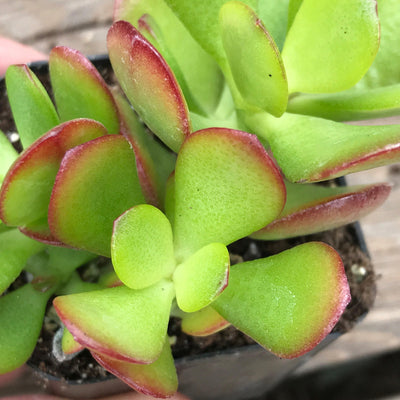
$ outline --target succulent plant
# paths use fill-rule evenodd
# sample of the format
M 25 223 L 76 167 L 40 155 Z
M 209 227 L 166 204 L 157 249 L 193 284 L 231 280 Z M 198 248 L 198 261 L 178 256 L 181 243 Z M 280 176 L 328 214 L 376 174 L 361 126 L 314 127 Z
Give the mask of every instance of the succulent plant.
M 11 66 L 6 75 L 7 92 L 24 150 L 19 156 L 4 137 L 0 136 L 0 211 L 1 291 L 5 291 L 24 268 L 33 281 L 0 297 L 0 350 L 4 357 L 0 362 L 0 374 L 16 368 L 29 358 L 37 339 L 47 302 L 51 299 L 65 328 L 61 344 L 64 354 L 73 354 L 87 347 L 102 366 L 140 392 L 164 398 L 174 394 L 178 384 L 167 333 L 170 315 L 181 317 L 183 332 L 205 336 L 232 324 L 281 358 L 297 357 L 315 347 L 333 328 L 351 298 L 340 255 L 325 243 L 310 242 L 270 257 L 231 265 L 227 245 L 249 235 L 265 241 L 321 231 L 352 222 L 382 204 L 391 189 L 386 183 L 351 187 L 323 187 L 311 182 L 330 179 L 350 172 L 397 161 L 400 133 L 399 126 L 353 126 L 334 121 L 396 114 L 395 86 L 396 76 L 372 83 L 372 77 L 387 74 L 383 62 L 390 46 L 386 44 L 378 54 L 380 29 L 375 0 L 263 1 L 204 1 L 198 4 L 176 0 L 116 1 L 115 21 L 107 36 L 111 65 L 124 95 L 117 88 L 110 89 L 90 62 L 79 51 L 57 46 L 50 54 L 49 67 L 56 108 L 35 74 L 26 66 Z M 115 271 L 93 284 L 82 282 L 75 270 L 98 255 L 110 257 Z M 396 20 L 393 1 L 385 1 L 382 31 Z

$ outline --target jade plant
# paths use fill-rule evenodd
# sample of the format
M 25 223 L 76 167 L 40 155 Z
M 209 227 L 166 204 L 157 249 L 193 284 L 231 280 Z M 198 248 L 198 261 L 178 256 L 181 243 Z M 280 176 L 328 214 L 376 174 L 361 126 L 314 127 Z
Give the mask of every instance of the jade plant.
M 64 327 L 56 354 L 61 361 L 87 348 L 101 365 L 135 389 L 157 397 L 172 396 L 178 384 L 167 331 L 170 315 L 181 318 L 183 332 L 204 337 L 232 324 L 279 357 L 292 358 L 310 351 L 332 330 L 351 298 L 340 254 L 323 242 L 310 242 L 266 258 L 231 265 L 227 245 L 249 235 L 256 239 L 271 240 L 317 232 L 352 222 L 381 205 L 391 190 L 386 183 L 349 187 L 321 186 L 313 183 L 398 160 L 400 126 L 352 126 L 337 121 L 397 114 L 395 69 L 387 71 L 384 64 L 393 43 L 389 27 L 397 27 L 393 1 L 382 2 L 383 17 L 380 25 L 374 0 L 232 1 L 121 0 L 116 2 L 113 24 L 107 38 L 110 59 L 118 84 L 110 88 L 90 62 L 78 51 L 58 46 L 50 53 L 49 68 L 54 104 L 39 80 L 26 65 L 11 66 L 6 73 L 6 89 L 24 152 L 18 155 L 4 136 L 0 136 L 0 246 L 1 258 L 0 339 L 0 374 L 16 368 L 29 358 L 39 334 L 46 306 L 50 299 Z M 112 270 L 101 270 L 96 283 L 83 282 L 76 269 L 96 260 L 98 256 L 111 258 Z M 9 287 L 24 269 L 21 288 Z M 383 46 L 378 52 L 381 29 Z

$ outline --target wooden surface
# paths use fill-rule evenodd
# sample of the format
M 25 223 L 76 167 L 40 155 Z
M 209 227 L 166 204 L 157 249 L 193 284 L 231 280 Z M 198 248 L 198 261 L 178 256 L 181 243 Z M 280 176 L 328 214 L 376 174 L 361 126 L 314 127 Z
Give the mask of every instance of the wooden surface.
M 352 184 L 388 181 L 393 184 L 393 191 L 388 201 L 377 211 L 363 219 L 361 223 L 377 274 L 381 275 L 378 281 L 378 293 L 375 306 L 361 323 L 353 330 L 340 338 L 303 367 L 302 371 L 318 368 L 329 363 L 349 360 L 395 349 L 400 349 L 400 215 L 399 211 L 400 197 L 400 165 L 390 168 L 386 167 L 348 176 L 348 182 Z M 68 1 L 54 0 L 0 0 L 0 35 L 5 35 L 33 46 L 42 51 L 47 52 L 55 45 L 65 45 L 76 48 L 88 55 L 106 52 L 105 40 L 107 29 L 111 22 L 113 0 L 72 0 Z M 391 124 L 397 121 L 391 120 Z

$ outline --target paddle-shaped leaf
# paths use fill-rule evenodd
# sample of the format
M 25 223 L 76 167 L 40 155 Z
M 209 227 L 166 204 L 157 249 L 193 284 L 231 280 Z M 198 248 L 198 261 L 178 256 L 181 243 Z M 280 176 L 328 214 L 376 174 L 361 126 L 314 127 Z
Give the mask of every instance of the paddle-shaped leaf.
M 161 353 L 164 343 L 168 325 L 170 308 L 174 293 L 172 282 L 162 281 L 155 285 L 142 290 L 133 290 L 123 286 L 84 293 L 58 297 L 53 302 L 59 316 L 76 341 L 94 351 L 122 361 L 138 363 L 150 363 L 156 360 Z
M 175 221 L 174 228 L 175 253 L 178 263 L 206 245 L 214 242 L 228 244 L 257 230 L 256 225 L 261 227 L 275 219 L 282 210 L 285 200 L 285 187 L 281 176 L 276 166 L 255 136 L 241 131 L 219 128 L 212 128 L 195 132 L 186 139 L 178 156 L 175 173 Z
M 227 321 L 210 306 L 209 306 L 202 309 L 197 312 L 184 314 L 182 317 L 182 322 L 181 327 L 182 331 L 190 335 L 195 336 L 207 336 L 213 333 L 215 333 L 225 328 L 231 324 Z
M 118 21 L 110 28 L 107 39 L 110 59 L 115 73 L 122 88 L 136 111 L 152 131 L 166 144 L 177 153 L 185 137 L 191 132 L 188 110 L 186 103 L 179 86 L 171 70 L 158 52 L 132 25 L 125 21 Z
M 255 239 L 273 240 L 310 234 L 335 228 L 358 220 L 381 205 L 389 195 L 391 188 L 389 184 L 379 184 L 339 187 L 326 187 L 309 184 L 293 184 L 286 182 L 287 202 L 280 216 L 266 227 L 251 235 Z
M 286 37 L 282 55 L 288 79 L 289 89 L 291 93 L 299 91 L 312 93 L 335 92 L 349 88 L 362 78 L 372 63 L 379 47 L 379 22 L 376 8 L 376 0 L 338 0 L 334 2 L 330 0 L 304 0 L 301 5 Z
M 16 229 L 10 229 L 10 230 L 0 233 L 0 295 L 16 279 L 24 267 L 29 257 L 43 249 L 44 245 L 27 237 Z
M 121 19 L 129 22 L 139 29 L 139 20 L 143 22 L 143 16 L 150 16 L 154 22 L 150 27 L 154 34 L 154 23 L 158 26 L 160 32 L 155 35 L 159 45 L 158 49 L 174 73 L 184 93 L 189 106 L 192 111 L 189 98 L 193 96 L 196 106 L 200 105 L 201 109 L 212 112 L 215 108 L 221 95 L 223 84 L 223 79 L 219 68 L 210 55 L 205 52 L 163 0 L 121 0 L 115 2 L 114 21 Z M 184 82 L 187 82 L 187 92 Z M 182 71 L 182 77 L 178 71 Z M 162 46 L 160 42 L 165 42 Z
M 5 176 L 8 170 L 11 165 L 15 160 L 17 158 L 18 154 L 3 132 L 0 129 L 0 184 L 2 183 Z
M 236 85 L 244 99 L 253 105 L 265 110 L 278 117 L 285 111 L 288 99 L 288 89 L 285 71 L 279 51 L 274 41 L 258 17 L 251 8 L 238 1 L 229 1 L 220 9 L 220 26 L 223 45 Z
M 170 277 L 175 267 L 175 263 L 173 246 L 172 229 L 168 220 L 162 212 L 153 206 L 142 204 L 134 207 L 127 211 L 115 220 L 113 234 L 111 244 L 111 253 L 113 265 L 116 272 L 121 281 L 127 286 L 133 289 L 141 289 L 154 284 L 164 278 Z
M 6 85 L 10 104 L 15 122 L 20 138 L 22 144 L 24 148 L 28 147 L 43 134 L 60 123 L 59 118 L 52 102 L 46 91 L 41 83 L 34 73 L 26 65 L 15 65 L 8 68 L 6 74 Z
M 28 359 L 35 348 L 42 325 L 47 302 L 51 294 L 51 291 L 36 290 L 33 284 L 28 284 L 0 298 L 0 374 L 4 374 L 17 368 L 24 364 Z
M 122 135 L 107 135 L 78 146 L 68 151 L 62 161 L 52 193 L 49 208 L 49 222 L 50 228 L 55 237 L 67 244 L 99 254 L 110 256 L 110 246 L 113 222 L 122 213 L 133 206 L 145 202 L 139 182 L 134 154 L 128 142 Z
M 60 46 L 53 48 L 50 54 L 49 61 L 50 75 L 58 112 L 62 121 L 66 121 L 78 118 L 90 118 L 102 123 L 110 134 L 115 134 L 119 133 L 119 123 L 118 112 L 112 95 L 101 75 L 89 60 L 78 51 L 65 47 Z
M 149 396 L 160 398 L 166 398 L 171 396 L 176 392 L 178 385 L 177 376 L 173 358 L 168 340 L 166 337 L 163 349 L 157 360 L 152 363 L 147 365 L 131 363 L 116 360 L 99 353 L 92 352 L 93 357 L 100 365 L 137 391 Z
M 289 358 L 300 356 L 313 348 L 331 331 L 350 300 L 350 294 L 342 262 L 336 251 L 324 243 L 309 242 L 271 257 L 234 265 L 231 268 L 229 285 L 213 304 L 213 308 L 234 325 L 266 348 L 280 357 Z
M 313 117 L 286 113 L 279 119 L 261 113 L 253 117 L 252 124 L 260 135 L 267 138 L 274 156 L 287 179 L 293 182 L 309 182 L 325 180 L 354 172 L 389 164 L 400 160 L 400 125 L 372 126 L 354 126 Z
M 0 218 L 8 225 L 22 227 L 28 235 L 42 241 L 57 244 L 57 239 L 50 233 L 47 222 L 48 209 L 52 188 L 62 159 L 66 151 L 82 143 L 107 134 L 105 127 L 95 121 L 86 119 L 77 119 L 57 126 L 37 140 L 20 155 L 8 172 L 4 180 L 0 195 Z
M 176 293 L 176 298 L 179 308 L 185 312 L 195 312 L 209 305 L 225 288 L 228 284 L 229 268 L 230 264 L 229 253 L 227 249 L 223 244 L 217 243 L 212 243 L 199 250 L 176 268 L 173 277 Z

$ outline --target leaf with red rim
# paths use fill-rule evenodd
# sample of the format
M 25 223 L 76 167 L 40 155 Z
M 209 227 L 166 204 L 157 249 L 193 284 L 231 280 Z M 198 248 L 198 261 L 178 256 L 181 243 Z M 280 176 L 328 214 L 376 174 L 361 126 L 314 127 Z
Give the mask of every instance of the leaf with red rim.
M 169 318 L 171 304 L 174 294 L 172 282 L 162 281 L 155 285 L 141 290 L 133 290 L 123 286 L 65 296 L 57 297 L 53 303 L 59 316 L 76 341 L 82 345 L 94 351 L 122 361 L 147 364 L 155 361 L 161 353 L 164 344 Z
M 74 339 L 71 333 L 64 326 L 63 335 L 61 340 L 61 344 L 63 353 L 68 355 L 77 353 L 83 350 L 85 348 L 81 344 L 74 340 Z
M 222 243 L 226 245 L 253 232 L 276 218 L 284 207 L 286 193 L 284 184 L 279 171 L 258 140 L 256 136 L 240 131 L 221 128 L 212 128 L 192 133 L 184 143 L 178 156 L 175 173 L 175 220 L 174 227 L 175 253 L 178 263 L 206 245 L 215 242 Z
M 172 230 L 170 223 L 164 214 L 156 208 L 150 205 L 143 204 L 131 208 L 115 220 L 111 244 L 111 255 L 115 271 L 122 282 L 127 286 L 133 289 L 141 289 L 154 284 L 164 278 L 170 277 L 176 266 L 174 256 Z
M 208 306 L 196 312 L 192 313 L 186 313 L 182 315 L 182 320 L 181 327 L 182 331 L 190 335 L 195 336 L 207 336 L 211 334 L 215 333 L 225 328 L 231 324 L 223 318 L 220 314 L 218 314 L 212 306 Z
M 81 248 L 99 254 L 110 256 L 110 245 L 113 225 L 113 221 L 126 210 L 137 204 L 146 202 L 139 183 L 134 154 L 128 142 L 122 135 L 107 135 L 78 146 L 68 151 L 62 161 L 52 192 L 49 208 L 49 225 L 53 235 L 63 242 L 71 246 Z
M 33 254 L 37 253 L 43 249 L 44 245 L 27 237 L 16 229 L 12 229 L 0 233 L 0 294 L 4 292 L 13 281 L 19 276 L 27 261 Z
M 243 98 L 251 104 L 265 110 L 278 117 L 286 110 L 288 98 L 288 89 L 285 70 L 279 51 L 273 39 L 253 10 L 242 2 L 236 1 L 229 1 L 222 6 L 219 14 L 220 28 L 223 45 L 235 83 Z
M 286 70 L 290 93 L 296 92 L 321 93 L 336 92 L 350 88 L 360 80 L 370 67 L 377 53 L 379 46 L 380 34 L 376 0 L 338 0 L 334 2 L 330 0 L 303 0 L 287 35 L 283 49 L 282 56 Z
M 44 87 L 34 73 L 25 65 L 15 65 L 8 68 L 5 77 L 8 96 L 13 115 L 20 138 L 22 144 L 24 148 L 29 146 L 42 135 L 60 123 L 60 121 L 54 106 Z
M 117 108 L 112 95 L 104 80 L 100 74 L 90 61 L 81 52 L 66 47 L 60 46 L 52 49 L 49 59 L 49 68 L 51 81 L 58 112 L 63 121 L 79 118 L 90 118 L 102 123 L 110 134 L 115 134 L 119 133 L 119 121 Z
M 125 21 L 118 21 L 112 25 L 108 33 L 107 41 L 110 59 L 115 73 L 122 88 L 136 111 L 151 130 L 166 144 L 177 153 L 184 139 L 191 131 L 189 115 L 186 103 L 180 88 L 171 70 L 159 53 L 132 25 Z
M 52 188 L 62 159 L 66 151 L 80 144 L 106 134 L 105 128 L 96 121 L 85 119 L 77 119 L 57 126 L 36 141 L 18 157 L 6 175 L 0 193 L 0 218 L 8 225 L 21 227 L 25 233 L 37 239 L 49 243 L 59 244 L 58 240 L 50 233 L 47 222 L 48 209 Z
M 163 349 L 159 357 L 153 363 L 145 365 L 125 362 L 116 360 L 99 353 L 92 352 L 94 359 L 103 367 L 134 389 L 146 395 L 158 398 L 167 398 L 175 394 L 178 386 L 178 381 L 174 361 L 168 341 L 168 338 L 165 339 Z
M 266 138 L 270 144 L 272 152 L 287 179 L 293 182 L 315 182 L 329 179 L 355 172 L 393 163 L 400 160 L 400 125 L 370 126 L 358 126 L 346 124 L 309 116 L 286 113 L 278 119 L 261 113 L 252 120 L 252 126 L 257 129 L 257 134 Z
M 239 264 L 232 265 L 229 285 L 213 304 L 213 308 L 236 327 L 251 337 L 263 346 L 280 357 L 289 358 L 300 356 L 313 348 L 331 331 L 350 300 L 350 292 L 342 262 L 337 252 L 325 243 L 309 242 L 273 256 Z
M 229 269 L 230 263 L 229 253 L 226 247 L 220 243 L 212 243 L 202 248 L 177 267 L 173 275 L 173 279 L 176 292 L 176 298 L 179 308 L 185 312 L 195 312 L 207 306 L 218 297 L 228 284 Z
M 311 234 L 331 229 L 354 222 L 363 217 L 381 205 L 390 194 L 391 187 L 388 183 L 355 186 L 337 187 L 326 187 L 309 184 L 293 184 L 286 182 L 287 202 L 284 209 L 279 217 L 262 229 L 250 235 L 255 239 L 273 240 Z

